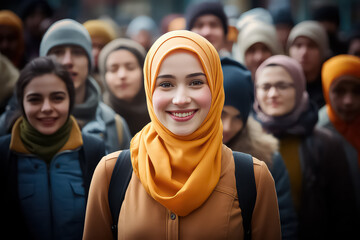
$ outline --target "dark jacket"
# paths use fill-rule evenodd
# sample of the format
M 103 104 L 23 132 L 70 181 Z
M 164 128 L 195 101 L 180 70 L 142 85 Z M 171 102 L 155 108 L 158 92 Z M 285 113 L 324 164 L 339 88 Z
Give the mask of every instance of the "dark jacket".
M 300 148 L 300 156 L 302 168 L 302 193 L 301 204 L 299 214 L 299 227 L 300 239 L 358 239 L 355 234 L 357 233 L 356 218 L 356 212 L 355 195 L 353 188 L 349 167 L 347 163 L 344 159 L 346 155 L 342 147 L 339 139 L 334 136 L 329 130 L 321 128 L 315 128 L 312 134 L 303 137 Z
M 0 183 L 3 194 L 1 198 L 1 211 L 3 219 L 6 219 L 1 226 L 2 233 L 7 234 L 13 239 L 36 239 L 32 234 L 41 233 L 41 237 L 56 239 L 62 238 L 71 239 L 81 239 L 87 198 L 91 179 L 93 172 L 99 161 L 105 154 L 105 147 L 103 142 L 96 137 L 83 133 L 77 128 L 76 133 L 72 129 L 72 134 L 68 141 L 66 150 L 62 151 L 55 155 L 50 164 L 48 165 L 36 156 L 22 151 L 14 151 L 9 149 L 10 142 L 20 150 L 22 145 L 18 136 L 7 135 L 0 138 Z M 29 223 L 34 224 L 37 230 L 29 226 Z M 59 225 L 59 222 L 66 223 L 67 225 Z M 31 211 L 36 211 L 33 215 Z M 37 209 L 43 209 L 39 212 Z

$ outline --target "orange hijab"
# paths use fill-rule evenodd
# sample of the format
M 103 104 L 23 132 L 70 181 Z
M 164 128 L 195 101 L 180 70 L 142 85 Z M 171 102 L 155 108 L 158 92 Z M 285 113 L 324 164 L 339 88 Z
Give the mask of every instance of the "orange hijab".
M 131 141 L 130 149 L 133 168 L 135 173 L 150 196 L 164 206 L 180 216 L 186 216 L 205 202 L 212 192 L 219 181 L 221 168 L 222 131 L 221 114 L 224 102 L 223 75 L 220 61 L 217 51 L 206 39 L 195 33 L 184 30 L 177 30 L 165 34 L 158 39 L 149 50 L 144 65 L 144 81 L 148 110 L 151 120 Z M 161 64 L 167 54 L 178 49 L 182 49 L 196 54 L 201 62 L 212 96 L 211 107 L 207 116 L 199 128 L 191 134 L 186 136 L 177 136 L 164 127 L 157 118 L 154 112 L 152 100 L 156 79 Z
M 359 78 L 360 82 L 360 58 L 355 56 L 342 54 L 331 58 L 324 63 L 322 70 L 322 78 L 323 90 L 326 103 L 327 112 L 330 120 L 334 126 L 344 137 L 352 146 L 354 146 L 358 153 L 358 163 L 360 168 L 360 116 L 351 123 L 346 123 L 341 120 L 337 115 L 333 109 L 331 105 L 329 96 L 330 88 L 337 78 L 344 75 L 350 75 Z

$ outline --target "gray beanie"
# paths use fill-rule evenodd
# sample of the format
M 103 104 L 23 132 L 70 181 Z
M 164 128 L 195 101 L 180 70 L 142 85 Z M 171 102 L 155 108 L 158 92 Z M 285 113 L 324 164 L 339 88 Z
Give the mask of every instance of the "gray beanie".
M 40 56 L 46 56 L 50 50 L 52 48 L 56 46 L 65 45 L 75 45 L 80 47 L 84 49 L 87 54 L 89 61 L 89 69 L 91 69 L 93 65 L 92 44 L 90 36 L 88 32 L 85 27 L 81 24 L 71 19 L 64 19 L 56 22 L 51 25 L 44 35 L 41 42 L 40 47 Z
M 316 43 L 319 48 L 322 55 L 323 59 L 327 58 L 330 50 L 329 49 L 328 37 L 325 30 L 320 23 L 316 22 L 317 21 L 307 20 L 309 21 L 305 21 L 301 22 L 294 26 L 289 35 L 287 45 L 287 49 L 289 49 L 297 38 L 302 36 L 310 39 Z

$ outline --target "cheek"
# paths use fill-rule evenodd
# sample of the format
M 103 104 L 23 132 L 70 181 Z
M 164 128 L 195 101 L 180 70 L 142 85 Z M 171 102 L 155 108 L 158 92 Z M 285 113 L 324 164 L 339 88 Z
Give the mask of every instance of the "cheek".
M 170 104 L 172 99 L 170 94 L 168 92 L 164 92 L 160 90 L 156 89 L 154 91 L 152 100 L 154 112 L 159 119 L 159 115 L 166 110 L 166 107 Z
M 111 91 L 114 86 L 116 81 L 116 79 L 115 74 L 108 72 L 105 75 L 105 80 L 106 84 L 110 89 Z
M 211 105 L 212 96 L 211 98 L 211 92 L 208 86 L 207 86 L 205 87 L 204 87 L 199 91 L 194 92 L 193 95 L 193 99 L 196 100 L 196 101 L 200 108 L 204 110 L 207 114 L 209 112 Z
M 33 116 L 35 111 L 34 107 L 29 104 L 25 102 L 23 102 L 24 112 L 27 119 L 29 119 Z
M 143 83 L 142 73 L 139 69 L 139 71 L 135 71 L 132 75 L 132 82 L 135 94 L 135 95 L 141 90 Z

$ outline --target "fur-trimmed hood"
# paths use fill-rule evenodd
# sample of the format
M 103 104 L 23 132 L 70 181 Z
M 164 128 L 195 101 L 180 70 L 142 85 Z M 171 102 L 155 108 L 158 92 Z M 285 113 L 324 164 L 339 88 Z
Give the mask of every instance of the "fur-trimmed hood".
M 274 152 L 278 151 L 279 143 L 277 139 L 273 136 L 263 131 L 263 130 L 259 122 L 258 122 L 251 116 L 249 116 L 247 123 L 244 129 L 239 133 L 226 145 L 233 150 L 242 152 L 250 154 L 254 157 L 265 162 L 269 168 L 272 164 L 272 159 Z

